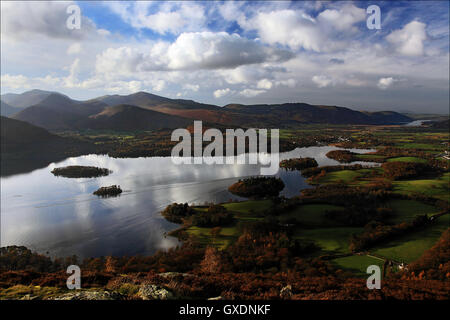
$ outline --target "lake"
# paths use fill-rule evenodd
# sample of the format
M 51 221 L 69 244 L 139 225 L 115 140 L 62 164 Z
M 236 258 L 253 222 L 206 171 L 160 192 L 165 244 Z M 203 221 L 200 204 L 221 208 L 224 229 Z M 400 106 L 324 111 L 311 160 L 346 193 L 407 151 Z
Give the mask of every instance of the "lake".
M 202 204 L 206 202 L 224 202 L 231 199 L 243 200 L 227 191 L 227 187 L 243 177 L 259 175 L 260 165 L 174 165 L 169 157 L 118 159 L 102 155 L 88 155 L 68 159 L 28 173 L 1 178 L 1 246 L 16 245 L 24 245 L 35 251 L 53 256 L 67 256 L 75 254 L 81 258 L 111 255 L 149 255 L 160 249 L 168 249 L 179 244 L 177 239 L 164 235 L 169 231 L 177 228 L 177 225 L 166 221 L 159 213 L 169 204 L 175 202 L 187 202 L 191 204 Z M 54 168 L 69 165 L 85 165 L 109 168 L 114 172 L 107 177 L 74 179 L 53 176 L 50 171 Z M 280 154 L 280 160 L 298 157 L 314 157 L 320 165 L 335 165 L 340 163 L 325 156 L 328 151 L 342 148 L 322 146 L 316 147 L 298 148 L 292 151 Z M 298 171 L 288 171 L 280 169 L 278 175 L 284 182 L 286 186 L 281 194 L 287 197 L 298 195 L 300 190 L 310 187 Z M 100 187 L 119 184 L 124 192 L 116 198 L 99 198 L 91 193 Z M 361 153 L 370 152 L 375 150 L 349 149 L 354 152 Z
M 406 126 L 415 127 L 419 127 L 427 123 L 428 122 L 433 121 L 431 120 L 417 120 L 410 122 L 404 125 Z

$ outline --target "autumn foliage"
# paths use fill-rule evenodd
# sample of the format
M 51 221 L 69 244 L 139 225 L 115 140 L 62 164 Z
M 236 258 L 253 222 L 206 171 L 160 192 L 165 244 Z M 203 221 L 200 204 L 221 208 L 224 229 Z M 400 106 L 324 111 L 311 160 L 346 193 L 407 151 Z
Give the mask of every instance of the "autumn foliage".
M 282 180 L 278 178 L 272 177 L 253 177 L 240 180 L 229 187 L 228 190 L 232 193 L 242 197 L 253 198 L 276 197 L 284 188 L 284 184 Z

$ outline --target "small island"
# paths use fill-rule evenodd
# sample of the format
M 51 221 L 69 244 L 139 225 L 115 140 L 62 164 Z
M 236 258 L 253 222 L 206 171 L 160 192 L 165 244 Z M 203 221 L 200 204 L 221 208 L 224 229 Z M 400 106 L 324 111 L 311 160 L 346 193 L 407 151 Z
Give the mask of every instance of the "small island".
M 185 226 L 193 226 L 205 228 L 217 227 L 229 225 L 233 222 L 233 214 L 227 211 L 225 207 L 217 204 L 212 204 L 207 207 L 203 206 L 191 207 L 186 203 L 182 204 L 174 203 L 167 206 L 163 212 L 161 213 L 168 221 L 179 224 L 184 224 Z
M 101 187 L 92 194 L 99 196 L 104 197 L 116 196 L 122 193 L 122 188 L 121 190 L 120 186 L 114 185 L 106 187 Z
M 317 167 L 318 165 L 317 161 L 313 158 L 306 157 L 304 158 L 297 158 L 282 160 L 280 163 L 280 167 L 284 168 L 288 170 L 301 170 L 314 167 Z
M 329 158 L 337 161 L 343 163 L 348 163 L 354 161 L 356 161 L 355 157 L 357 154 L 347 150 L 334 150 L 330 151 L 325 155 Z
M 56 168 L 51 171 L 52 174 L 56 176 L 60 176 L 68 178 L 89 178 L 96 177 L 105 176 L 109 175 L 112 171 L 108 169 L 91 166 L 86 166 L 72 165 L 74 166 L 69 166 Z
M 232 193 L 239 196 L 249 198 L 256 198 L 277 197 L 279 193 L 283 190 L 285 186 L 282 180 L 278 178 L 272 177 L 253 177 L 240 180 L 229 187 L 228 190 Z
M 195 213 L 193 209 L 186 203 L 182 204 L 175 203 L 168 205 L 165 209 L 161 214 L 169 221 L 174 223 L 181 224 L 183 223 L 183 220 L 191 216 Z

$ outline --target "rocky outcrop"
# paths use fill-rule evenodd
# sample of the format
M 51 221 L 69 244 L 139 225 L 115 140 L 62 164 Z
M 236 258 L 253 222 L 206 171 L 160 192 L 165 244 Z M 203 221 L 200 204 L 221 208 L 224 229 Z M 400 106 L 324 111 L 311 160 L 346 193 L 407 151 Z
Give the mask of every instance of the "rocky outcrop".
M 284 287 L 280 290 L 280 298 L 285 299 L 289 299 L 291 298 L 293 294 L 292 291 L 292 286 L 290 285 L 288 285 Z
M 81 290 L 77 290 L 75 291 L 56 296 L 51 298 L 51 300 L 121 300 L 122 298 L 123 297 L 119 294 L 114 292 L 104 291 L 93 291 Z
M 164 273 L 159 273 L 158 275 L 164 278 L 168 279 L 172 279 L 178 277 L 193 277 L 193 275 L 187 273 L 173 272 L 166 272 Z
M 159 287 L 155 285 L 147 284 L 143 284 L 140 288 L 137 295 L 143 299 L 144 300 L 168 300 L 173 299 L 175 298 L 172 292 L 163 288 Z

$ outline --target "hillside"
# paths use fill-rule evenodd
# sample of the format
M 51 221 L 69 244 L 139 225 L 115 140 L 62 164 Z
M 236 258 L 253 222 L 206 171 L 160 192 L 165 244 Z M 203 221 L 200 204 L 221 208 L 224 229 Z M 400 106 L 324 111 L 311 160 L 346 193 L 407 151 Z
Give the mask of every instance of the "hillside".
M 19 94 L 9 93 L 1 95 L 1 100 L 14 107 L 23 109 L 28 107 L 39 103 L 49 96 L 52 92 L 41 90 L 36 89 Z M 57 93 L 53 93 L 54 94 L 62 95 Z
M 433 128 L 440 129 L 449 129 L 450 127 L 450 120 L 448 119 L 441 121 L 436 121 L 432 122 L 430 126 Z
M 52 162 L 61 160 L 67 157 L 95 152 L 95 147 L 88 143 L 61 137 L 50 133 L 44 129 L 25 122 L 1 116 L 1 120 L 0 124 L 1 132 L 0 138 L 1 144 L 1 176 L 13 174 L 19 172 L 24 172 L 45 166 Z
M 408 122 L 412 119 L 396 112 L 388 111 L 371 113 L 355 111 L 345 107 L 329 106 L 319 106 L 302 103 L 290 103 L 278 105 L 251 105 L 231 104 L 224 107 L 199 103 L 191 100 L 171 99 L 143 92 L 140 92 L 126 96 L 118 95 L 106 96 L 95 99 L 111 105 L 118 104 L 127 104 L 182 117 L 230 126 L 240 126 L 249 127 L 253 126 L 284 127 L 290 127 L 305 123 L 353 124 L 395 124 Z
M 78 129 L 80 125 L 79 122 L 91 115 L 100 112 L 108 105 L 99 101 L 95 102 L 82 102 L 70 99 L 69 97 L 56 93 L 50 93 L 38 103 L 22 110 L 12 116 L 12 118 L 30 123 L 49 130 L 61 130 Z
M 0 115 L 5 116 L 10 116 L 20 111 L 22 109 L 16 108 L 10 105 L 3 101 L 0 101 Z
M 26 108 L 11 117 L 15 119 L 28 122 L 37 126 L 45 128 L 49 130 L 73 130 L 82 129 L 82 125 L 81 122 L 91 115 L 101 112 L 107 105 L 100 102 L 92 102 L 86 103 L 74 101 L 63 96 L 54 95 L 52 94 L 45 99 L 40 103 Z
M 308 123 L 317 124 L 354 124 L 375 125 L 398 124 L 410 122 L 412 118 L 393 111 L 373 112 L 361 112 L 344 107 L 313 105 L 302 103 L 289 103 L 273 105 L 264 104 L 255 105 L 230 104 L 223 107 L 199 103 L 192 100 L 172 99 L 144 92 L 139 92 L 128 95 L 108 95 L 85 101 L 77 101 L 59 93 L 37 90 L 33 90 L 20 94 L 8 94 L 2 95 L 4 102 L 13 107 L 26 108 L 11 117 L 54 131 L 65 130 L 98 129 L 117 130 L 125 131 L 130 130 L 151 130 L 165 128 L 185 127 L 188 122 L 183 119 L 188 119 L 191 124 L 193 120 L 200 120 L 213 124 L 231 127 L 241 127 L 294 128 Z
M 116 105 L 125 104 L 137 106 L 143 108 L 165 107 L 169 108 L 182 109 L 199 109 L 220 110 L 221 108 L 217 106 L 199 103 L 192 100 L 172 99 L 148 93 L 144 92 L 138 92 L 133 94 L 127 95 L 109 95 L 90 100 L 91 101 L 100 101 L 112 106 Z
M 149 130 L 154 130 L 166 128 L 174 128 L 185 127 L 191 124 L 191 121 L 187 119 L 141 108 L 136 106 L 123 104 L 115 106 L 108 107 L 98 114 L 90 116 L 87 120 L 83 121 L 81 125 L 83 128 L 96 129 L 109 129 L 113 128 L 120 131 Z
M 226 109 L 240 114 L 256 116 L 258 120 L 272 125 L 277 123 L 277 122 L 287 126 L 305 123 L 351 124 L 393 124 L 404 123 L 412 120 L 408 117 L 391 111 L 371 113 L 356 111 L 348 108 L 335 106 L 319 106 L 302 103 L 288 103 L 279 105 L 247 105 L 233 104 L 225 106 Z
M 44 128 L 50 130 L 67 130 L 73 128 L 76 124 L 76 123 L 82 119 L 82 117 L 71 112 L 63 110 L 59 111 L 43 105 L 36 105 L 27 108 L 14 115 L 12 118 L 18 120 L 27 122 L 36 126 Z

